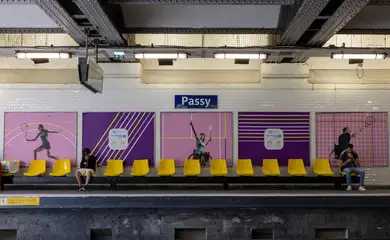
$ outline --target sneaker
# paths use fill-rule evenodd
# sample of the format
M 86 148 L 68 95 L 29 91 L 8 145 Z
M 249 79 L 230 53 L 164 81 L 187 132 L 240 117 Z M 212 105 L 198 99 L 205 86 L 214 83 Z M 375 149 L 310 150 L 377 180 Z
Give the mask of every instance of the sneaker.
M 347 191 L 351 191 L 352 190 L 352 186 L 350 185 L 349 184 L 346 190 Z
M 362 192 L 367 190 L 362 186 L 359 186 L 358 191 Z
M 85 188 L 83 187 L 79 187 L 79 191 L 85 191 Z

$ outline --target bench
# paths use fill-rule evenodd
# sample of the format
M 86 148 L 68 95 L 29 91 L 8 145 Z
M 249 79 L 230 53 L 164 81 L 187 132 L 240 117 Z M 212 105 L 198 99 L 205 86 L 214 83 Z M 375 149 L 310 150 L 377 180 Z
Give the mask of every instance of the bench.
M 131 172 L 131 176 L 125 176 L 124 172 L 122 160 L 109 160 L 105 171 L 104 176 L 93 176 L 93 184 L 101 185 L 110 184 L 112 188 L 116 188 L 118 184 L 219 184 L 223 185 L 224 189 L 229 189 L 229 184 L 310 184 L 333 184 L 337 189 L 346 182 L 344 175 L 334 176 L 333 172 L 331 171 L 329 161 L 322 159 L 316 159 L 314 166 L 314 172 L 318 176 L 308 176 L 302 159 L 289 159 L 288 173 L 292 176 L 280 176 L 280 171 L 277 159 L 264 159 L 263 163 L 262 172 L 264 176 L 254 176 L 254 170 L 250 159 L 238 159 L 236 166 L 236 172 L 238 176 L 229 176 L 225 159 L 213 159 L 211 163 L 210 170 L 211 176 L 198 176 L 201 171 L 199 160 L 186 159 L 183 171 L 185 176 L 173 176 L 176 171 L 175 165 L 173 159 L 166 159 L 161 161 L 158 170 L 158 176 L 147 176 L 149 172 L 149 167 L 148 160 L 143 159 L 141 160 L 135 160 Z M 42 172 L 43 164 L 39 164 L 39 168 L 35 166 L 36 171 L 32 175 L 27 177 L 12 176 L 1 176 L 1 189 L 4 189 L 4 184 L 39 185 L 59 184 L 66 185 L 76 184 L 75 176 L 61 177 L 38 176 L 36 172 Z M 65 162 L 57 165 L 68 167 L 68 162 L 64 161 Z M 356 176 L 352 178 L 353 183 L 359 182 Z M 64 171 L 58 169 L 52 172 L 59 172 Z
M 187 185 L 200 184 L 220 184 L 227 190 L 231 184 L 239 184 L 243 185 L 252 184 L 306 184 L 310 185 L 319 184 L 333 184 L 337 189 L 346 182 L 345 177 L 341 176 L 326 176 L 320 177 L 316 176 L 304 177 L 300 177 L 282 176 L 278 177 L 256 176 L 209 176 L 205 177 L 195 176 L 188 176 L 178 177 L 166 176 L 162 177 L 158 176 L 126 177 L 119 177 L 115 178 L 115 185 L 110 177 L 94 176 L 93 179 L 92 185 L 102 185 L 111 184 L 111 188 L 116 188 L 118 184 L 131 184 L 129 185 L 138 184 L 163 184 L 167 185 L 172 184 L 183 184 Z M 54 178 L 49 176 L 33 177 L 11 176 L 2 176 L 1 178 L 2 191 L 4 188 L 4 184 L 15 184 L 31 186 L 38 185 L 49 185 L 53 184 L 66 185 L 75 185 L 76 183 L 75 177 L 58 177 Z M 358 182 L 358 177 L 352 177 L 353 182 Z

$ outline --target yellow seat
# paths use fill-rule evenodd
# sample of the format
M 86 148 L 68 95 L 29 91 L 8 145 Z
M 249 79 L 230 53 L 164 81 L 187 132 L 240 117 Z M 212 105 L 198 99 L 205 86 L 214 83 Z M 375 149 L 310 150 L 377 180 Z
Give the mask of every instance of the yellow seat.
M 105 168 L 104 176 L 110 177 L 114 177 L 118 176 L 122 174 L 124 170 L 123 167 L 123 160 L 114 160 L 110 159 L 109 161 L 108 159 L 106 170 Z
M 184 175 L 187 176 L 195 176 L 199 175 L 201 170 L 200 169 L 200 161 L 196 159 L 187 159 L 185 160 L 184 169 Z
M 254 174 L 254 172 L 251 159 L 238 159 L 236 165 L 236 173 L 240 176 L 253 176 Z
M 131 175 L 134 176 L 144 176 L 148 174 L 149 172 L 149 164 L 147 159 L 142 159 L 144 160 L 134 160 L 133 164 L 132 169 Z
M 342 161 L 339 161 L 339 173 L 343 176 L 347 175 L 346 174 L 345 172 L 341 171 L 341 165 Z M 351 173 L 351 177 L 355 177 L 360 175 L 356 173 Z
M 60 160 L 56 160 L 55 164 L 54 165 L 52 173 L 50 173 L 50 176 L 64 176 L 70 173 L 71 170 L 70 159 L 62 159 Z
M 174 159 L 161 159 L 160 162 L 158 170 L 158 175 L 161 176 L 171 176 L 175 174 L 175 164 Z
M 224 176 L 228 173 L 226 161 L 225 159 L 212 159 L 211 162 L 210 171 L 211 175 L 216 176 Z
M 314 166 L 314 173 L 320 176 L 333 176 L 334 174 L 331 169 L 330 164 L 328 159 L 315 159 Z
M 262 173 L 266 176 L 279 176 L 280 174 L 280 170 L 279 166 L 278 161 L 277 159 L 263 159 L 262 168 Z
M 289 159 L 288 162 L 288 173 L 293 176 L 303 176 L 307 175 L 307 171 L 306 170 L 302 159 Z
M 24 173 L 24 176 L 38 176 L 44 174 L 46 171 L 46 160 L 32 160 L 29 166 L 28 171 Z

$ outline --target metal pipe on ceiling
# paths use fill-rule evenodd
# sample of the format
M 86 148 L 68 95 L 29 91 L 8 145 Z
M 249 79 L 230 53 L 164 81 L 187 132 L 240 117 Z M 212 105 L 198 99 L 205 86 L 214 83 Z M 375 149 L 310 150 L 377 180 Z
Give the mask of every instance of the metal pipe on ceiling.
M 62 29 L 74 39 L 79 45 L 83 45 L 86 37 L 83 31 L 61 5 L 55 0 L 34 0 L 35 4 L 39 6 L 52 20 L 58 24 L 61 29 Z
M 73 0 L 74 2 L 79 8 L 87 18 L 95 27 L 99 32 L 107 41 L 111 45 L 120 45 L 125 44 L 125 40 L 122 37 L 120 32 L 116 28 L 107 15 L 100 4 L 97 0 Z
M 297 12 L 293 18 L 290 23 L 284 31 L 278 43 L 280 45 L 295 45 L 305 32 L 315 20 L 328 3 L 331 0 L 319 0 L 321 1 L 313 0 L 305 0 L 299 8 Z
M 345 0 L 332 16 L 329 17 L 329 18 L 321 28 L 308 43 L 308 45 L 320 46 L 324 44 L 335 34 L 339 31 L 350 22 L 352 18 L 356 16 L 371 0 Z

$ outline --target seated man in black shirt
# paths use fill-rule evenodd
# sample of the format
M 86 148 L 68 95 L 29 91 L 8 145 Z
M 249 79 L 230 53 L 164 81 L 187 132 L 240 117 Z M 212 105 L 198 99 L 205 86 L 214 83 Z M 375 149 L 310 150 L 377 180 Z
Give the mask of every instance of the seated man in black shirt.
M 347 190 L 348 191 L 352 190 L 351 181 L 351 173 L 354 173 L 359 174 L 360 178 L 360 182 L 359 191 L 363 191 L 367 190 L 364 187 L 365 170 L 362 168 L 360 166 L 359 158 L 357 154 L 353 149 L 353 144 L 349 144 L 347 149 L 342 152 L 340 156 L 340 159 L 342 162 L 340 166 L 341 167 L 341 171 L 345 172 L 347 185 L 348 185 Z
M 91 177 L 95 173 L 96 169 L 96 157 L 92 155 L 90 149 L 86 148 L 83 151 L 83 156 L 82 160 L 80 164 L 80 168 L 76 172 L 76 177 L 79 187 L 79 191 L 85 191 L 87 187 Z M 82 187 L 81 179 L 81 175 L 82 176 L 86 175 L 85 187 Z

